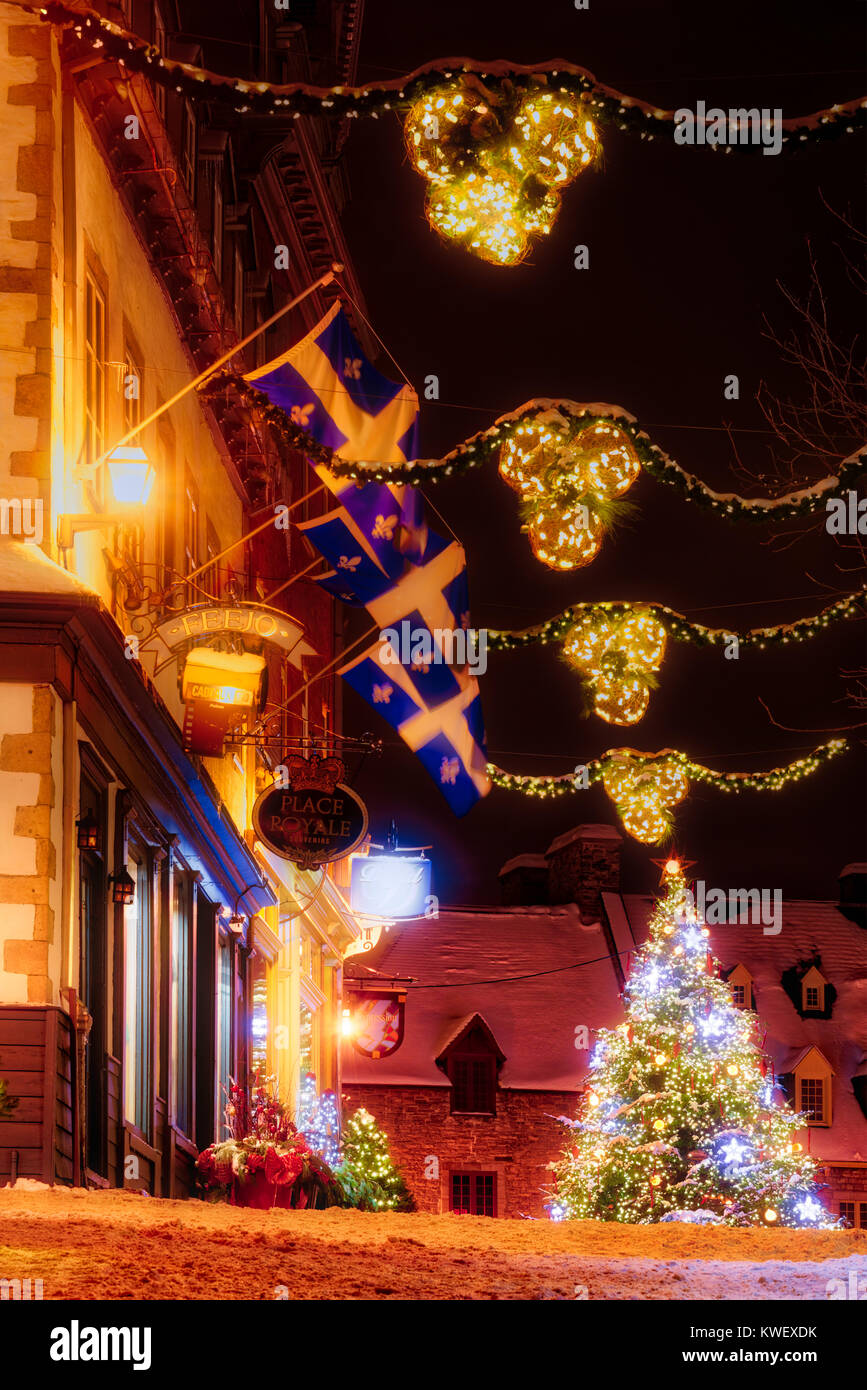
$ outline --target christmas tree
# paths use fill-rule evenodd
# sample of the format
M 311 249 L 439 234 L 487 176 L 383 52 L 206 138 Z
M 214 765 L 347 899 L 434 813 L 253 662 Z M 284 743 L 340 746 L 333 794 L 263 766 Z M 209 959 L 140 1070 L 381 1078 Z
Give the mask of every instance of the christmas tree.
M 552 1217 L 646 1223 L 667 1219 L 747 1224 L 828 1226 L 834 1224 L 818 1198 L 812 1163 L 794 1136 L 807 1122 L 788 1108 L 759 1045 L 757 1015 L 737 1007 L 708 947 L 709 932 L 697 914 L 678 860 L 670 859 L 663 869 L 664 892 L 651 915 L 649 940 L 637 954 L 624 994 L 627 1019 L 614 1031 L 600 1030 L 590 1062 L 590 1075 L 578 1120 L 572 1121 L 565 1153 L 556 1168 L 556 1188 L 548 1209 Z
M 322 1157 L 330 1167 L 335 1168 L 340 1160 L 340 1118 L 337 1097 L 333 1091 L 326 1091 L 319 1095 L 315 1075 L 307 1072 L 302 1079 L 297 1110 L 297 1124 L 311 1148 Z
M 402 1176 L 391 1160 L 387 1137 L 378 1127 L 374 1117 L 362 1107 L 346 1120 L 343 1137 L 343 1160 L 337 1174 L 352 1204 L 364 1210 L 409 1210 L 413 1207 L 412 1199 Z

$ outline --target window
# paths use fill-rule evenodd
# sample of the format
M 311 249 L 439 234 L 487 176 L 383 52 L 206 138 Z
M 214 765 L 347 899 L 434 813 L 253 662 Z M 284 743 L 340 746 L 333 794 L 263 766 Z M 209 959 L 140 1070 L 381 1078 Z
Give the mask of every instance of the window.
M 187 576 L 193 573 L 199 566 L 199 492 L 188 465 L 185 470 L 183 521 L 183 540 L 184 544 L 183 571 Z M 189 585 L 187 602 L 192 603 L 196 602 L 196 589 L 194 585 Z
M 153 998 L 153 925 L 150 863 L 146 851 L 131 850 L 128 869 L 135 882 L 135 899 L 124 908 L 125 978 L 124 1012 L 125 1016 L 124 1043 L 124 1114 L 127 1121 L 136 1126 L 149 1141 L 152 1125 L 152 1066 L 153 1044 L 152 1022 Z
M 746 1005 L 746 987 L 742 984 L 736 984 L 732 986 L 732 998 L 734 1006 L 738 1008 L 744 1008 Z
M 204 563 L 208 564 L 217 558 L 221 549 L 219 538 L 211 521 L 207 519 Z M 218 598 L 221 590 L 219 566 L 215 564 L 202 575 L 202 586 L 212 598 Z
M 92 465 L 104 452 L 106 417 L 106 299 L 93 274 L 87 270 L 85 277 L 85 382 L 84 398 L 85 418 L 85 460 Z
M 135 351 L 127 344 L 124 351 L 123 374 L 123 433 L 127 434 L 139 426 L 143 414 L 142 395 L 143 373 Z M 120 526 L 119 546 L 139 570 L 144 558 L 144 529 L 142 525 Z M 133 436 L 131 443 L 139 443 L 138 436 Z
M 850 1226 L 855 1226 L 855 1203 L 850 1201 L 841 1201 L 839 1204 L 839 1215 L 847 1221 Z
M 495 1217 L 496 1213 L 496 1173 L 452 1173 L 451 1178 L 451 1210 L 459 1214 L 468 1214 Z
M 251 1039 L 250 1045 L 251 1067 L 253 1071 L 261 1070 L 262 1075 L 266 1074 L 268 1067 L 269 997 L 268 964 L 262 957 L 257 956 L 254 962 L 252 989 L 252 1002 L 250 1019 Z
M 85 1056 L 87 1120 L 87 1165 L 95 1173 L 107 1177 L 107 1159 L 105 1143 L 105 1065 L 107 1012 L 106 1007 L 107 933 L 105 891 L 105 866 L 100 850 L 79 851 L 80 996 L 93 1018 Z M 94 778 L 88 776 L 82 771 L 80 787 L 80 814 L 93 813 L 99 825 L 104 844 L 106 830 L 106 808 L 104 791 Z
M 172 1087 L 172 1106 L 175 1124 L 187 1136 L 192 1136 L 193 1062 L 192 1020 L 193 1016 L 193 880 L 191 874 L 176 871 L 173 876 L 173 894 L 171 932 L 171 1040 L 173 1064 Z
M 163 56 L 166 51 L 166 26 L 158 5 L 154 3 L 153 10 L 153 44 Z M 154 103 L 161 117 L 165 123 L 166 111 L 166 88 L 154 82 L 153 89 Z
M 826 1006 L 826 989 L 827 981 L 814 964 L 801 979 L 801 1007 L 803 1013 L 824 1013 Z
M 181 135 L 181 172 L 183 181 L 190 199 L 195 201 L 196 161 L 196 125 L 194 113 L 190 103 L 186 101 L 183 104 L 181 120 L 182 124 Z
M 453 1056 L 449 1058 L 448 1073 L 452 1083 L 451 1100 L 451 1113 L 475 1113 L 494 1114 L 496 1078 L 494 1057 L 462 1056 Z
M 300 1074 L 302 1079 L 309 1073 L 315 1073 L 314 1022 L 314 1012 L 303 1003 L 300 1008 L 300 1042 L 299 1046 L 300 1066 Z
M 799 1108 L 807 1117 L 809 1121 L 824 1123 L 824 1081 L 820 1078 L 802 1078 L 800 1082 L 800 1103 Z
M 859 1224 L 862 1229 L 867 1229 L 867 1201 L 859 1202 Z
M 221 1139 L 226 1137 L 224 1110 L 227 1102 L 232 1070 L 232 952 L 228 941 L 221 941 L 219 955 L 218 994 L 218 1095 L 217 1103 L 218 1113 L 217 1134 Z
M 240 336 L 244 334 L 245 282 L 245 272 L 243 256 L 240 244 L 236 238 L 233 253 L 233 308 L 235 325 Z

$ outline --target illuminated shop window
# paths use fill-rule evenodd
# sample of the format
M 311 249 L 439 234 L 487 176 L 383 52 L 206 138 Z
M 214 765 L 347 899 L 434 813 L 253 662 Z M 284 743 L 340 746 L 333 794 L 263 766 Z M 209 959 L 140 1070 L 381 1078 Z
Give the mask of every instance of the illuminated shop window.
M 252 988 L 251 1029 L 251 1060 L 253 1072 L 260 1070 L 264 1076 L 268 1068 L 268 1033 L 269 1029 L 268 1006 L 268 984 L 267 965 L 264 960 L 256 960 Z

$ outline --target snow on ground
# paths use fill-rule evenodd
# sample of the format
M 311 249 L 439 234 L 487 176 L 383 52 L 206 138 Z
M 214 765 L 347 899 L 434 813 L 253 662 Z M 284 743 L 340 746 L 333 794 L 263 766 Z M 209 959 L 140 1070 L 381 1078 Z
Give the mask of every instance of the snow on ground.
M 848 1290 L 851 1272 L 867 1292 L 867 1231 L 737 1230 L 682 1225 L 634 1226 L 590 1222 L 558 1223 L 407 1213 L 366 1214 L 351 1210 L 257 1212 L 194 1201 L 169 1201 L 115 1191 L 91 1192 L 20 1185 L 0 1190 L 0 1278 L 43 1278 L 45 1299 L 482 1299 L 827 1300 L 829 1280 L 841 1280 Z

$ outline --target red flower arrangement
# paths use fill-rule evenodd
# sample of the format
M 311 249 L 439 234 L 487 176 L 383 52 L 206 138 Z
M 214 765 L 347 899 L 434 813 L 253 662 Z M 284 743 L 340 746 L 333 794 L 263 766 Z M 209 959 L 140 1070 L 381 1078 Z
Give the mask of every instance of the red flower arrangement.
M 262 1080 L 257 1074 L 249 1089 L 231 1080 L 225 1108 L 226 1124 L 231 1137 L 211 1145 L 197 1156 L 196 1163 L 202 1187 L 209 1200 L 228 1200 L 231 1204 L 259 1208 L 346 1205 L 343 1189 L 324 1160 L 312 1150 L 289 1116 L 285 1106 L 273 1091 L 273 1079 Z

